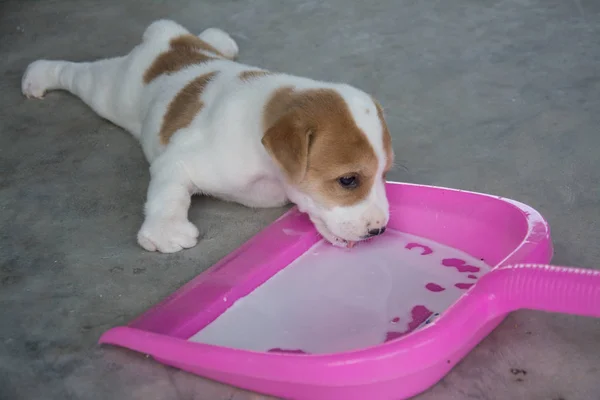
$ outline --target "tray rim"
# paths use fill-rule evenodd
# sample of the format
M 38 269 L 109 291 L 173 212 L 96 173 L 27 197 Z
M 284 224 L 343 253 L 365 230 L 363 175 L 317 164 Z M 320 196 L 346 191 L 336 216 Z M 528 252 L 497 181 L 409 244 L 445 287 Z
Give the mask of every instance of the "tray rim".
M 398 379 L 398 376 L 435 366 L 440 360 L 469 347 L 465 354 L 501 322 L 506 315 L 483 324 L 470 336 L 472 345 L 445 343 L 447 350 L 444 355 L 427 356 L 426 348 L 438 343 L 440 334 L 451 325 L 466 322 L 464 309 L 476 307 L 475 300 L 477 284 L 468 290 L 433 323 L 424 328 L 392 341 L 346 352 L 323 354 L 299 354 L 259 352 L 199 343 L 171 336 L 138 329 L 136 325 L 168 303 L 172 297 L 194 286 L 195 281 L 211 271 L 222 267 L 245 251 L 268 230 L 278 223 L 298 214 L 297 207 L 292 208 L 229 254 L 125 326 L 115 327 L 107 331 L 100 337 L 99 342 L 125 347 L 138 351 L 131 340 L 147 340 L 156 341 L 185 355 L 177 359 L 150 352 L 158 361 L 172 365 L 207 368 L 229 374 L 247 376 L 244 370 L 252 367 L 252 378 L 281 382 L 284 378 L 273 372 L 274 368 L 285 371 L 285 381 L 310 385 L 332 386 L 358 382 L 357 369 L 361 370 L 362 382 L 382 381 Z M 549 262 L 553 251 L 548 223 L 537 210 L 521 202 L 496 195 L 429 185 L 395 182 L 386 182 L 389 186 L 400 185 L 459 192 L 492 198 L 509 203 L 523 213 L 528 222 L 528 231 L 520 244 L 500 262 L 492 266 L 492 270 L 511 263 L 522 262 Z M 407 350 L 420 348 L 420 367 L 398 368 L 397 359 L 406 358 Z M 339 371 L 334 374 L 337 378 L 329 379 L 327 385 L 323 384 L 321 375 L 323 368 Z M 391 359 L 395 360 L 386 373 L 382 367 Z M 376 377 L 368 372 L 376 366 Z M 129 338 L 130 345 L 125 345 L 125 338 Z M 315 234 L 313 244 L 320 240 Z M 205 362 L 207 357 L 213 360 L 209 363 Z M 295 374 L 304 378 L 292 378 Z

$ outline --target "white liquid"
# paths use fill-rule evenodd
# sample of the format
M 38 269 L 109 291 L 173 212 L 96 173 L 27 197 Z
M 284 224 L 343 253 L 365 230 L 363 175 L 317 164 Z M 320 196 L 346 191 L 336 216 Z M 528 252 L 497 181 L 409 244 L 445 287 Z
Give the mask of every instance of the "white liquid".
M 466 288 L 457 288 L 455 284 L 472 284 L 491 268 L 484 262 L 458 250 L 422 238 L 389 229 L 385 235 L 351 249 L 342 249 L 320 242 L 247 296 L 240 299 L 214 321 L 191 337 L 191 341 L 255 351 L 268 351 L 274 349 L 312 353 L 325 353 L 340 352 L 380 344 L 393 337 L 413 329 L 425 319 L 423 310 L 441 313 L 464 293 Z M 441 265 L 443 259 L 460 259 L 465 261 L 471 271 L 461 272 L 455 267 Z M 424 255 L 424 247 L 405 248 L 412 243 L 427 246 L 433 252 Z M 416 305 L 418 310 L 420 320 L 413 320 Z

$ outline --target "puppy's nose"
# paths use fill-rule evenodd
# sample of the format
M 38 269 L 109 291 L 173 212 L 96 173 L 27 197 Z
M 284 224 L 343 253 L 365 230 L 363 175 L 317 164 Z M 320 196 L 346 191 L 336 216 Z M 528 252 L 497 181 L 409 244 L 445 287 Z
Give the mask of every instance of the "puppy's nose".
M 376 236 L 380 235 L 384 233 L 386 229 L 385 225 L 384 227 L 379 228 L 375 229 L 372 229 L 368 231 L 369 236 Z

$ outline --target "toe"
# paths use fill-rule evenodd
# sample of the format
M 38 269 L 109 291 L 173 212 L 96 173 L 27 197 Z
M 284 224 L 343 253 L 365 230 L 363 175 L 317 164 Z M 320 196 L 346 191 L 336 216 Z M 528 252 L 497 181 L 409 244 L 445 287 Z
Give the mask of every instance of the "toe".
M 199 235 L 199 231 L 195 225 L 188 221 L 181 227 L 181 232 L 185 235 L 193 238 L 197 238 Z
M 155 252 L 157 249 L 156 245 L 146 236 L 140 233 L 139 235 L 138 233 L 138 244 L 143 248 L 148 251 L 153 252 Z
M 197 243 L 197 241 L 196 237 L 190 236 L 182 236 L 179 241 L 180 246 L 184 248 L 190 248 L 194 247 Z
M 172 253 L 174 253 L 182 250 L 183 248 L 182 246 L 177 243 L 169 241 L 168 243 L 162 244 L 158 247 L 159 252 L 167 254 Z

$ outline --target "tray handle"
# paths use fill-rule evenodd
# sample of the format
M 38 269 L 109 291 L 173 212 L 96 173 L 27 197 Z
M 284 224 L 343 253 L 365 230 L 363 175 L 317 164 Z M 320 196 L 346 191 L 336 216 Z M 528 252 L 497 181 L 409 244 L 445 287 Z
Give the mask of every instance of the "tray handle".
M 600 317 L 600 271 L 596 270 L 539 264 L 518 264 L 500 267 L 483 276 L 473 289 L 483 291 L 483 295 L 487 297 L 493 305 L 493 315 L 500 315 L 520 309 L 527 309 L 592 317 Z

